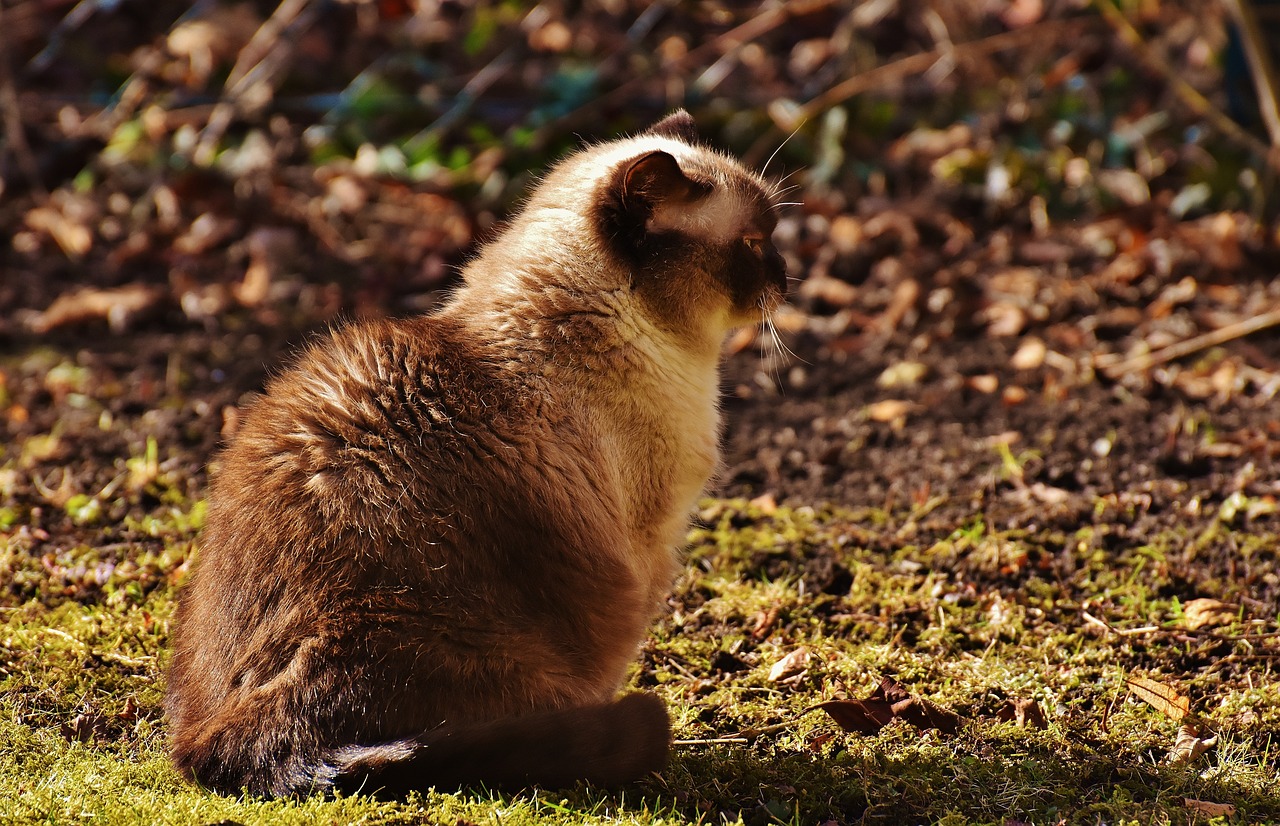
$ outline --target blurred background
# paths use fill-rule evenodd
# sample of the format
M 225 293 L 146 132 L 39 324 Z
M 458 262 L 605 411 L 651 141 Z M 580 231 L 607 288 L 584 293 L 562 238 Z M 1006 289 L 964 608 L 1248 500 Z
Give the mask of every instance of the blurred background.
M 1255 3 L 1252 41 L 1234 24 L 1236 0 L 958 0 L 802 0 L 798 2 L 455 2 L 431 0 L 288 0 L 282 3 L 147 0 L 7 0 L 0 14 L 2 135 L 0 145 L 0 341 L 100 317 L 118 328 L 139 313 L 197 324 L 244 307 L 306 326 L 339 313 L 410 312 L 425 307 L 471 246 L 513 207 L 539 170 L 577 144 L 641 128 L 679 105 L 692 111 L 707 138 L 797 187 L 780 235 L 796 276 L 814 278 L 800 304 L 874 316 L 892 305 L 893 266 L 924 276 L 955 261 L 1031 244 L 1027 264 L 1056 266 L 1112 250 L 1139 254 L 1180 224 L 1177 241 L 1157 256 L 1174 270 L 1196 256 L 1219 272 L 1239 265 L 1241 243 L 1274 267 L 1274 165 L 1247 45 L 1266 42 L 1271 7 Z M 966 303 L 940 300 L 919 289 L 911 317 L 969 325 Z M 1057 237 L 1056 228 L 1116 215 L 1084 240 Z M 47 312 L 75 286 L 108 291 Z
M 353 318 L 429 311 L 477 243 L 495 232 L 549 163 L 581 144 L 640 130 L 676 107 L 689 108 L 707 141 L 744 157 L 788 189 L 775 240 L 787 258 L 794 291 L 767 331 L 744 329 L 727 340 L 723 380 L 725 467 L 691 532 L 690 562 L 645 652 L 635 681 L 665 692 L 685 738 L 772 731 L 741 751 L 686 751 L 671 774 L 645 787 L 694 822 L 751 815 L 749 821 L 961 822 L 1175 822 L 1239 811 L 1245 821 L 1276 820 L 1280 587 L 1280 228 L 1276 184 L 1280 123 L 1272 74 L 1278 6 L 1241 0 L 869 0 L 588 2 L 0 0 L 0 622 L 0 728 L 28 745 L 0 764 L 0 802 L 44 794 L 39 822 L 93 812 L 79 797 L 142 756 L 163 770 L 162 666 L 174 596 L 195 553 L 216 452 L 269 376 L 305 341 Z M 1042 699 L 1058 733 L 1024 742 L 980 727 L 940 741 L 897 728 L 881 740 L 784 729 L 836 689 L 863 696 L 885 672 L 979 722 L 1016 697 Z M 1176 725 L 1154 726 L 1122 703 L 1122 671 L 1176 681 L 1224 736 L 1207 769 L 1166 758 Z M 33 769 L 68 741 L 91 741 L 130 757 L 39 786 Z M 170 776 L 166 812 L 189 806 Z M 125 807 L 154 781 L 120 786 Z M 799 675 L 765 676 L 791 660 Z

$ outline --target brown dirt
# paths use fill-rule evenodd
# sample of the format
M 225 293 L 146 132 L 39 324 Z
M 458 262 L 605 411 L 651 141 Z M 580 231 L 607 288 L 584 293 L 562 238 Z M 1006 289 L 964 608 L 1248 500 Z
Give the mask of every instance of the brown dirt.
M 942 79 L 897 74 L 887 89 L 847 102 L 848 131 L 823 118 L 797 133 L 775 168 L 808 168 L 777 236 L 796 279 L 793 309 L 776 320 L 793 358 L 777 353 L 766 336 L 735 339 L 725 373 L 726 465 L 718 493 L 803 506 L 845 508 L 853 540 L 887 552 L 928 545 L 974 526 L 1016 537 L 1028 553 L 995 568 L 956 558 L 947 574 L 983 593 L 997 589 L 1015 596 L 1039 579 L 1055 583 L 1069 612 L 1093 597 L 1080 548 L 1112 558 L 1147 553 L 1163 567 L 1168 596 L 1224 598 L 1262 619 L 1279 613 L 1280 327 L 1272 327 L 1150 367 L 1114 364 L 1280 308 L 1280 243 L 1265 214 L 1265 190 L 1236 146 L 1211 144 L 1170 93 L 1098 24 L 1075 40 L 1054 39 L 1052 55 L 1024 49 L 976 58 Z M 178 149 L 182 126 L 202 126 L 233 56 L 206 78 L 165 50 L 164 35 L 186 6 L 165 3 L 166 14 L 144 21 L 121 15 L 78 31 L 63 49 L 79 56 L 20 82 L 16 94 L 39 173 L 30 181 L 14 152 L 3 153 L 0 223 L 0 529 L 13 535 L 40 577 L 10 576 L 0 600 L 94 598 L 101 573 L 75 560 L 86 546 L 101 566 L 158 546 L 144 519 L 204 496 L 208 461 L 240 405 L 302 340 L 345 318 L 429 309 L 456 266 L 555 147 L 637 126 L 669 105 L 667 90 L 705 72 L 757 11 L 674 5 L 647 39 L 629 40 L 605 14 L 591 19 L 602 88 L 629 92 L 545 101 L 573 57 L 532 42 L 516 18 L 501 21 L 492 42 L 471 54 L 459 36 L 423 47 L 458 71 L 437 83 L 433 66 L 380 67 L 411 103 L 427 87 L 454 93 L 509 47 L 521 60 L 466 122 L 492 128 L 484 141 L 452 131 L 439 149 L 472 151 L 453 176 L 410 183 L 311 155 L 303 132 L 327 112 L 291 109 L 313 92 L 335 93 L 404 36 L 398 3 L 383 3 L 367 24 L 351 4 L 339 4 L 310 31 L 274 108 L 243 117 L 226 136 L 222 171 L 197 170 Z M 934 47 L 936 38 L 908 5 L 853 32 L 837 28 L 853 5 L 813 3 L 788 25 L 764 28 L 699 116 L 738 150 L 784 134 L 763 113 L 772 100 L 811 99 L 847 75 Z M 1153 46 L 1179 57 L 1190 79 L 1208 91 L 1223 78 L 1186 56 L 1222 47 L 1220 10 L 1188 27 L 1198 7 L 1161 3 L 1147 22 Z M 82 90 L 118 91 L 127 75 L 143 84 L 142 136 L 103 151 L 121 133 L 85 127 L 103 107 Z M 396 146 L 442 112 L 417 110 L 398 118 L 374 107 L 371 115 L 347 112 L 352 144 Z M 68 3 L 24 3 L 18 62 L 35 57 Z M 978 2 L 945 23 L 959 42 L 1018 27 Z M 71 513 L 76 498 L 119 489 L 96 519 Z M 538 126 L 524 155 L 500 142 L 529 123 Z M 461 34 L 475 30 L 465 4 L 447 4 Z M 1168 117 L 1138 139 L 1124 131 L 1156 114 Z M 834 573 L 831 548 L 802 563 Z M 1201 179 L 1213 181 L 1208 200 L 1185 199 Z M 153 439 L 159 466 L 137 475 Z M 989 177 L 1001 169 L 1015 184 L 1002 194 Z M 655 43 L 690 57 L 653 60 Z M 117 290 L 105 298 L 105 310 L 80 290 Z M 513 105 L 538 88 L 537 110 Z M 837 30 L 865 51 L 834 45 Z

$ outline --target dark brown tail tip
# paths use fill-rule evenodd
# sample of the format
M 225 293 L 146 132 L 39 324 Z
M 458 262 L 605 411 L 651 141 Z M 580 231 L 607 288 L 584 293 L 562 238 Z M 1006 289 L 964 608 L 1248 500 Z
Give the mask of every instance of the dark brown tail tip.
M 615 703 L 616 727 L 622 742 L 634 744 L 634 773 L 630 780 L 638 779 L 648 773 L 662 770 L 666 765 L 669 755 L 671 735 L 669 718 L 664 703 L 654 694 L 638 692 L 626 695 Z
M 356 746 L 343 749 L 337 756 L 340 789 L 348 790 L 378 790 L 395 796 L 413 789 L 495 788 L 513 790 L 530 787 L 563 788 L 580 781 L 609 789 L 631 783 L 665 767 L 670 745 L 670 722 L 663 702 L 653 694 L 633 693 L 610 703 L 558 710 L 478 724 L 436 729 L 417 738 L 374 747 Z

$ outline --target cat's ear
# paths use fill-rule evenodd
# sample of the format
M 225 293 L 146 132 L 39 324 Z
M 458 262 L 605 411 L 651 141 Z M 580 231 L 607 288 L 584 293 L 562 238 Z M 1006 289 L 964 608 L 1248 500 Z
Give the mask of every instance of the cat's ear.
M 706 193 L 710 186 L 690 178 L 683 172 L 673 155 L 661 150 L 654 150 L 631 161 L 621 177 L 621 199 L 624 204 L 634 204 L 645 203 L 651 208 L 661 204 L 690 201 Z
M 691 144 L 697 144 L 699 139 L 694 120 L 690 114 L 683 109 L 678 109 L 651 126 L 643 134 L 667 137 L 679 140 Z

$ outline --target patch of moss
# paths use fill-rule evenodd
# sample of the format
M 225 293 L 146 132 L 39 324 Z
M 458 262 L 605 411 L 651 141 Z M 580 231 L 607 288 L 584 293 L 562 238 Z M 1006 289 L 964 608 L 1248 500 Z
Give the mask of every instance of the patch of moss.
M 0 822 L 238 823 L 812 823 L 827 820 L 929 823 L 1080 822 L 1186 822 L 1195 818 L 1182 803 L 1184 797 L 1232 804 L 1248 823 L 1280 817 L 1277 751 L 1271 744 L 1280 726 L 1280 685 L 1269 672 L 1232 665 L 1272 651 L 1258 624 L 1197 635 L 1179 629 L 1181 604 L 1169 587 L 1169 558 L 1178 544 L 1110 549 L 1096 531 L 1056 540 L 971 525 L 957 526 L 949 539 L 917 547 L 879 541 L 893 522 L 870 526 L 854 513 L 779 509 L 768 513 L 742 502 L 713 502 L 704 511 L 668 614 L 657 622 L 632 678 L 668 702 L 679 743 L 665 772 L 620 792 L 584 788 L 510 796 L 427 794 L 396 803 L 360 797 L 290 801 L 237 800 L 206 793 L 182 781 L 166 761 L 162 674 L 176 589 L 199 517 L 195 507 L 155 505 L 145 540 L 112 549 L 79 546 L 34 557 L 18 537 L 7 538 L 0 561 L 25 579 L 30 597 L 0 609 Z M 909 691 L 957 712 L 964 724 L 950 736 L 893 721 L 876 735 L 846 734 L 816 704 L 827 699 L 867 696 L 884 675 L 894 675 Z M 1134 671 L 1161 679 L 1193 697 L 1193 709 L 1219 733 L 1219 746 L 1188 767 L 1164 761 L 1179 726 L 1145 705 L 1125 701 L 1124 676 Z M 1010 699 L 1035 699 L 1048 719 L 1047 730 L 1021 729 L 997 716 Z M 802 671 L 774 680 L 772 666 L 803 647 L 810 655 Z M 1036 568 L 1041 547 L 1061 547 L 1062 569 Z M 1086 611 L 1117 629 L 1153 625 L 1157 631 L 1125 636 L 1083 619 Z M 1203 643 L 1217 646 L 1209 658 L 1193 672 L 1185 665 Z M 68 595 L 69 571 L 101 583 Z

